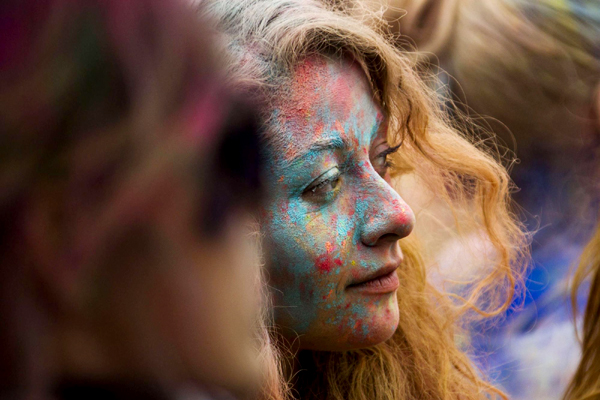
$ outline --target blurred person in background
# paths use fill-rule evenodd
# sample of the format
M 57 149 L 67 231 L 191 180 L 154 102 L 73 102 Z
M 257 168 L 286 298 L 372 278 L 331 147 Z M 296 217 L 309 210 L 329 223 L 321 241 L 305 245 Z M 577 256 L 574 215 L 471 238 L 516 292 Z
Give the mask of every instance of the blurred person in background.
M 597 104 L 600 75 L 600 2 L 596 0 L 568 1 L 532 0 L 382 0 L 392 30 L 400 34 L 397 44 L 402 47 L 416 46 L 427 76 L 438 66 L 443 68 L 434 84 L 442 97 L 447 100 L 446 109 L 453 115 L 466 115 L 475 120 L 481 115 L 493 118 L 479 121 L 484 128 L 496 131 L 515 151 L 521 162 L 512 169 L 512 177 L 521 191 L 514 196 L 529 217 L 528 227 L 536 231 L 532 245 L 533 261 L 527 280 L 525 297 L 515 302 L 510 310 L 488 330 L 479 325 L 474 328 L 475 358 L 516 399 L 559 399 L 579 360 L 578 348 L 571 322 L 567 285 L 568 272 L 578 258 L 590 235 L 598 212 L 597 174 L 589 172 L 598 169 L 599 122 Z M 436 255 L 437 263 L 443 265 L 449 253 L 462 254 L 461 246 L 446 244 Z M 463 279 L 452 270 L 441 273 L 447 279 Z M 478 264 L 472 263 L 469 268 L 477 270 Z
M 580 288 L 589 280 L 589 288 L 582 326 L 580 333 L 582 355 L 581 360 L 564 396 L 564 400 L 579 400 L 590 399 L 595 400 L 600 398 L 600 224 L 593 238 L 587 246 L 583 254 L 581 262 L 575 274 L 571 293 L 574 310 L 576 314 L 580 296 Z
M 259 330 L 260 272 L 249 213 L 260 198 L 257 124 L 246 106 L 231 96 L 223 84 L 207 33 L 188 4 L 179 1 L 63 0 L 4 1 L 0 6 L 0 316 L 0 394 L 1 398 L 112 399 L 171 399 L 186 393 L 192 398 L 226 398 L 220 387 L 236 393 L 250 393 L 259 383 L 261 363 L 272 355 Z
M 579 315 L 578 309 L 582 303 L 581 299 L 582 295 L 586 296 L 582 324 L 576 323 L 576 331 L 581 344 L 581 359 L 577 368 L 571 379 L 564 396 L 563 400 L 569 400 L 600 399 L 600 223 L 598 223 L 593 237 L 584 250 L 578 267 L 574 274 L 571 289 L 571 303 L 574 315 Z M 596 189 L 597 194 L 600 183 L 598 171 L 591 170 L 590 176 L 595 177 Z M 595 102 L 596 116 L 600 116 L 600 97 L 596 95 Z

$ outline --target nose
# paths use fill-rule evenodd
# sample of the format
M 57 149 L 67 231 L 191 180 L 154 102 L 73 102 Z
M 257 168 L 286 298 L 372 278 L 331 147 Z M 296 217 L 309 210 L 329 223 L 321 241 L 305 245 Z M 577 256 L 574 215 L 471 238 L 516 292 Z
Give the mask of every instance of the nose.
M 395 190 L 384 180 L 377 176 L 368 191 L 370 191 L 364 197 L 365 204 L 361 207 L 364 211 L 364 223 L 361 230 L 361 240 L 364 245 L 371 246 L 377 246 L 386 243 L 393 243 L 409 235 L 413 229 L 415 220 L 414 213 Z

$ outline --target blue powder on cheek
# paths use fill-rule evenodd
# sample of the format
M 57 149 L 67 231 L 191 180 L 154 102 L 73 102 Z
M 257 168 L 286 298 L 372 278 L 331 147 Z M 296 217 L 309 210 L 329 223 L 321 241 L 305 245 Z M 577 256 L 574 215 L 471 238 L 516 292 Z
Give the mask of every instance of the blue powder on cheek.
M 350 239 L 350 234 L 351 230 L 355 228 L 355 222 L 351 220 L 351 218 L 347 215 L 340 213 L 337 218 L 337 232 L 338 240 L 343 240 Z
M 291 316 L 293 328 L 300 334 L 305 333 L 318 318 L 318 309 L 331 309 L 335 304 L 337 282 L 324 282 L 324 286 L 319 285 L 321 271 L 317 272 L 314 262 L 315 249 L 323 248 L 325 241 L 322 235 L 310 234 L 307 230 L 307 218 L 315 218 L 308 211 L 308 206 L 299 199 L 295 198 L 291 199 L 286 198 L 279 201 L 275 201 L 272 209 L 273 217 L 268 223 L 271 240 L 275 243 L 273 262 L 271 263 L 274 268 L 281 268 L 285 271 L 272 271 L 273 275 L 287 276 L 277 287 L 276 294 L 279 300 L 277 306 L 284 308 L 276 310 L 278 318 L 284 315 Z M 326 221 L 328 216 L 333 216 L 333 213 L 322 213 L 318 216 Z M 277 205 L 282 202 L 286 205 L 285 210 Z M 324 225 L 324 229 L 332 229 Z
M 276 320 L 291 321 L 291 328 L 300 333 L 305 333 L 317 318 L 317 310 L 314 306 L 314 288 L 307 276 L 311 274 L 313 269 L 311 263 L 307 263 L 307 253 L 306 248 L 313 245 L 306 241 L 304 217 L 307 208 L 298 202 L 289 201 L 286 193 L 279 191 L 275 199 L 271 201 L 270 214 L 272 218 L 264 223 L 264 232 L 271 245 L 271 257 L 270 268 L 278 268 L 269 273 L 274 277 L 278 277 L 278 284 L 274 291 L 276 298 Z
M 355 204 L 355 212 L 356 218 L 360 223 L 360 227 L 364 226 L 366 222 L 365 219 L 369 206 L 369 199 L 367 199 L 363 198 L 358 198 Z M 361 242 L 361 233 L 362 235 L 361 229 L 355 229 L 353 239 L 355 243 Z

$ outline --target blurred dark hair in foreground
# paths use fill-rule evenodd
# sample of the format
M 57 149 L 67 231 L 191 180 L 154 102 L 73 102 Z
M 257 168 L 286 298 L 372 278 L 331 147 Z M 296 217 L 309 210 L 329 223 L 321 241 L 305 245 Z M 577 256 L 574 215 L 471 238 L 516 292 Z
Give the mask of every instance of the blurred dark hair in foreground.
M 243 236 L 240 212 L 254 204 L 259 194 L 257 147 L 257 126 L 253 116 L 240 101 L 234 101 L 222 83 L 207 34 L 189 5 L 180 1 L 67 0 L 17 0 L 0 4 L 0 297 L 0 395 L 34 396 L 53 387 L 59 379 L 111 376 L 153 382 L 163 390 L 187 381 L 243 387 L 251 374 L 239 370 L 241 349 L 234 346 L 248 325 L 231 326 L 252 318 L 253 301 L 235 287 L 221 288 L 226 292 L 236 291 L 246 317 L 233 314 L 227 322 L 221 314 L 240 305 L 234 301 L 220 301 L 218 287 L 211 289 L 215 282 L 229 283 L 228 274 L 236 273 L 231 256 L 220 256 Z M 255 268 L 245 269 L 238 261 L 244 274 L 255 274 Z

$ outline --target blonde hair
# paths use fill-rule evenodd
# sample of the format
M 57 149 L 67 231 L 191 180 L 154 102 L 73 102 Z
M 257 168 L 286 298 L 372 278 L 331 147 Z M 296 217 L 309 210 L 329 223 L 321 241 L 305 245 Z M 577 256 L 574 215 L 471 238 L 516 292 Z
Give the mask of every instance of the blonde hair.
M 582 285 L 590 276 L 591 279 L 587 303 L 584 315 L 582 337 L 582 357 L 579 365 L 564 395 L 563 400 L 578 400 L 598 398 L 600 394 L 600 277 L 600 225 L 593 238 L 586 247 L 582 255 L 580 264 L 573 277 L 571 297 L 574 315 L 578 315 L 577 298 Z
M 389 142 L 403 142 L 403 151 L 395 157 L 395 177 L 414 172 L 438 197 L 453 205 L 457 218 L 464 218 L 484 228 L 498 256 L 498 263 L 480 280 L 470 283 L 466 297 L 457 302 L 428 283 L 418 244 L 410 238 L 402 241 L 405 263 L 399 272 L 401 284 L 398 297 L 401 315 L 398 329 L 389 341 L 367 349 L 337 353 L 306 351 L 300 353 L 302 370 L 295 388 L 303 399 L 375 400 L 383 399 L 479 399 L 505 395 L 482 378 L 456 343 L 460 317 L 472 309 L 485 316 L 492 316 L 507 308 L 521 278 L 526 239 L 508 208 L 510 181 L 506 171 L 484 146 L 482 140 L 476 146 L 450 125 L 435 95 L 416 75 L 413 63 L 382 34 L 379 15 L 362 13 L 367 8 L 353 1 L 354 9 L 347 9 L 342 1 L 322 2 L 306 0 L 229 0 L 206 2 L 208 12 L 217 22 L 217 26 L 228 38 L 233 73 L 240 89 L 250 92 L 264 106 L 267 129 L 272 136 L 277 134 L 269 124 L 267 114 L 281 85 L 303 58 L 311 55 L 348 56 L 360 63 L 371 85 L 375 97 L 389 116 Z

